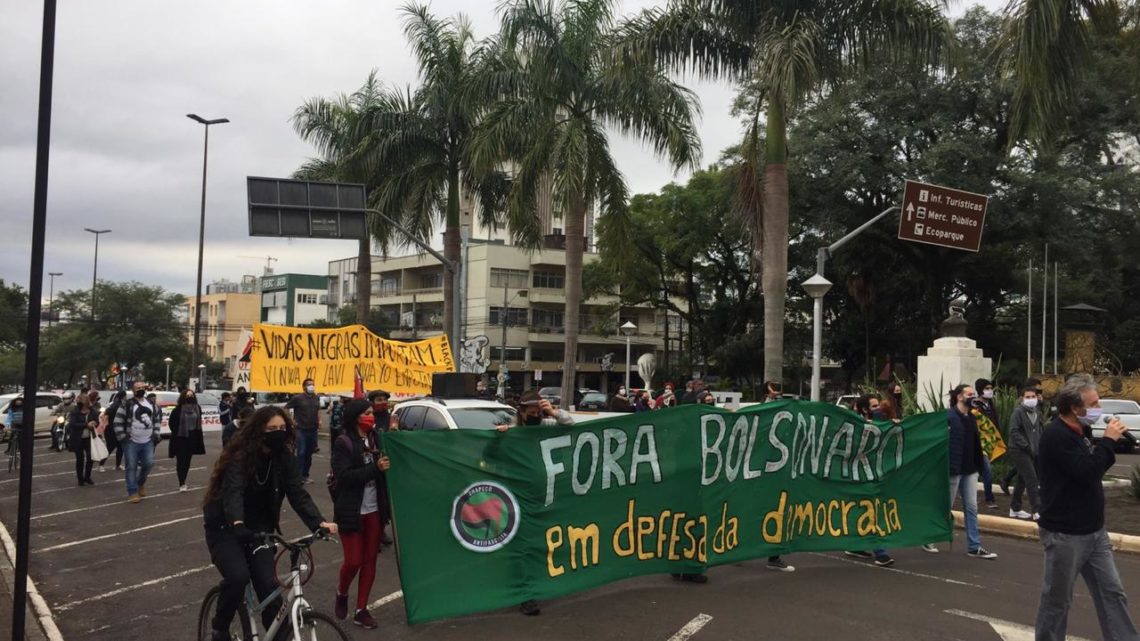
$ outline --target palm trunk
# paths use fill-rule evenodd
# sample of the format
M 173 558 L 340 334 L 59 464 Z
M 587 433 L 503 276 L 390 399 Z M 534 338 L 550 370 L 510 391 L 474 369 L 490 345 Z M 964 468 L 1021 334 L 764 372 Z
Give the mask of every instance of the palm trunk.
M 358 324 L 367 325 L 370 318 L 371 244 L 371 236 L 367 234 L 359 242 L 358 257 L 356 275 L 356 315 Z
M 764 298 L 764 374 L 767 380 L 779 381 L 783 379 L 784 326 L 788 267 L 787 263 L 789 206 L 786 160 L 786 130 L 781 99 L 774 96 L 768 107 L 765 147 L 765 174 L 764 182 L 761 275 Z
M 444 239 L 444 256 L 454 264 L 458 264 L 461 259 L 459 200 L 459 175 L 458 166 L 453 163 L 449 171 L 448 195 Z M 455 291 L 455 283 L 450 271 L 444 270 L 443 288 L 444 296 L 444 334 L 448 336 L 461 336 L 462 332 L 453 332 L 455 321 L 454 306 L 461 303 L 458 300 L 459 292 Z M 452 345 L 452 351 L 459 347 Z
M 569 201 L 569 210 L 566 218 L 565 285 L 565 294 L 566 298 L 564 314 L 565 340 L 561 390 L 562 407 L 567 410 L 573 402 L 576 385 L 576 370 L 579 327 L 579 318 L 582 294 L 582 270 L 584 247 L 584 224 L 586 212 L 586 202 L 580 194 L 571 194 Z

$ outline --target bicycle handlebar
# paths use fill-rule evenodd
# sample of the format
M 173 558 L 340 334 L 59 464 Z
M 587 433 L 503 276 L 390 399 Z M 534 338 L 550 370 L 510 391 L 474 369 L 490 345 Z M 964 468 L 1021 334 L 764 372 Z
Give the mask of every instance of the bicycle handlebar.
M 316 541 L 320 540 L 324 541 L 328 541 L 332 540 L 328 531 L 324 528 L 319 528 L 311 534 L 290 540 L 283 537 L 276 533 L 271 532 L 255 533 L 255 538 L 262 541 L 262 545 L 258 546 L 254 552 L 270 548 L 277 544 L 282 545 L 290 550 L 298 550 L 309 547 Z

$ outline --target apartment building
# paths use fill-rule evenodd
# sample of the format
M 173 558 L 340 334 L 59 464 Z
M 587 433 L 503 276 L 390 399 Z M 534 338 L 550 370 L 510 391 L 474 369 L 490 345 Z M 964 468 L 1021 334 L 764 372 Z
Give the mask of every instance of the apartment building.
M 225 291 L 216 293 L 212 292 L 201 296 L 200 309 L 199 342 L 205 356 L 210 360 L 224 363 L 228 371 L 244 346 L 239 344 L 242 330 L 251 328 L 260 318 L 260 298 L 258 294 Z M 187 327 L 187 339 L 189 344 L 193 343 L 194 310 L 198 300 L 190 296 L 186 305 Z

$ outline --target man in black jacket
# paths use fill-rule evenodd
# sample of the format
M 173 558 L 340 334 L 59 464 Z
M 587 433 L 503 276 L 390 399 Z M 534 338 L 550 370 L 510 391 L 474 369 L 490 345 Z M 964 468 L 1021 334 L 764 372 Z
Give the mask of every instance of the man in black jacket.
M 1095 606 L 1104 639 L 1137 641 L 1140 636 L 1129 614 L 1126 596 L 1113 560 L 1112 549 L 1104 525 L 1104 496 L 1101 477 L 1115 463 L 1114 444 L 1127 429 L 1118 419 L 1109 420 L 1103 439 L 1092 439 L 1091 426 L 1101 418 L 1100 401 L 1095 381 L 1086 374 L 1069 378 L 1055 398 L 1059 416 L 1046 427 L 1040 441 L 1039 464 L 1041 491 L 1040 539 L 1045 549 L 1045 573 L 1036 624 L 1036 641 L 1063 641 L 1066 635 L 1067 617 L 1077 576 L 1083 576 Z

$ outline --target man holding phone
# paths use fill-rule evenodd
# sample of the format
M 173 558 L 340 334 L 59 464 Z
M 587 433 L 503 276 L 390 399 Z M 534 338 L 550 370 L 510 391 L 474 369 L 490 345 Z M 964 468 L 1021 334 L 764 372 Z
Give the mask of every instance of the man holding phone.
M 1104 495 L 1101 477 L 1115 462 L 1114 445 L 1128 429 L 1119 419 L 1109 418 L 1103 438 L 1093 439 L 1091 428 L 1102 416 L 1097 385 L 1092 377 L 1082 374 L 1070 377 L 1055 398 L 1058 415 L 1045 429 L 1040 440 L 1038 459 L 1041 507 L 1039 525 L 1040 537 L 1045 553 L 1045 572 L 1036 623 L 1036 641 L 1063 641 L 1066 637 L 1067 618 L 1072 599 L 1072 591 L 1078 575 L 1084 578 L 1095 607 L 1104 639 L 1137 640 L 1140 636 L 1129 614 L 1127 600 L 1115 565 L 1111 546 L 1104 524 Z

